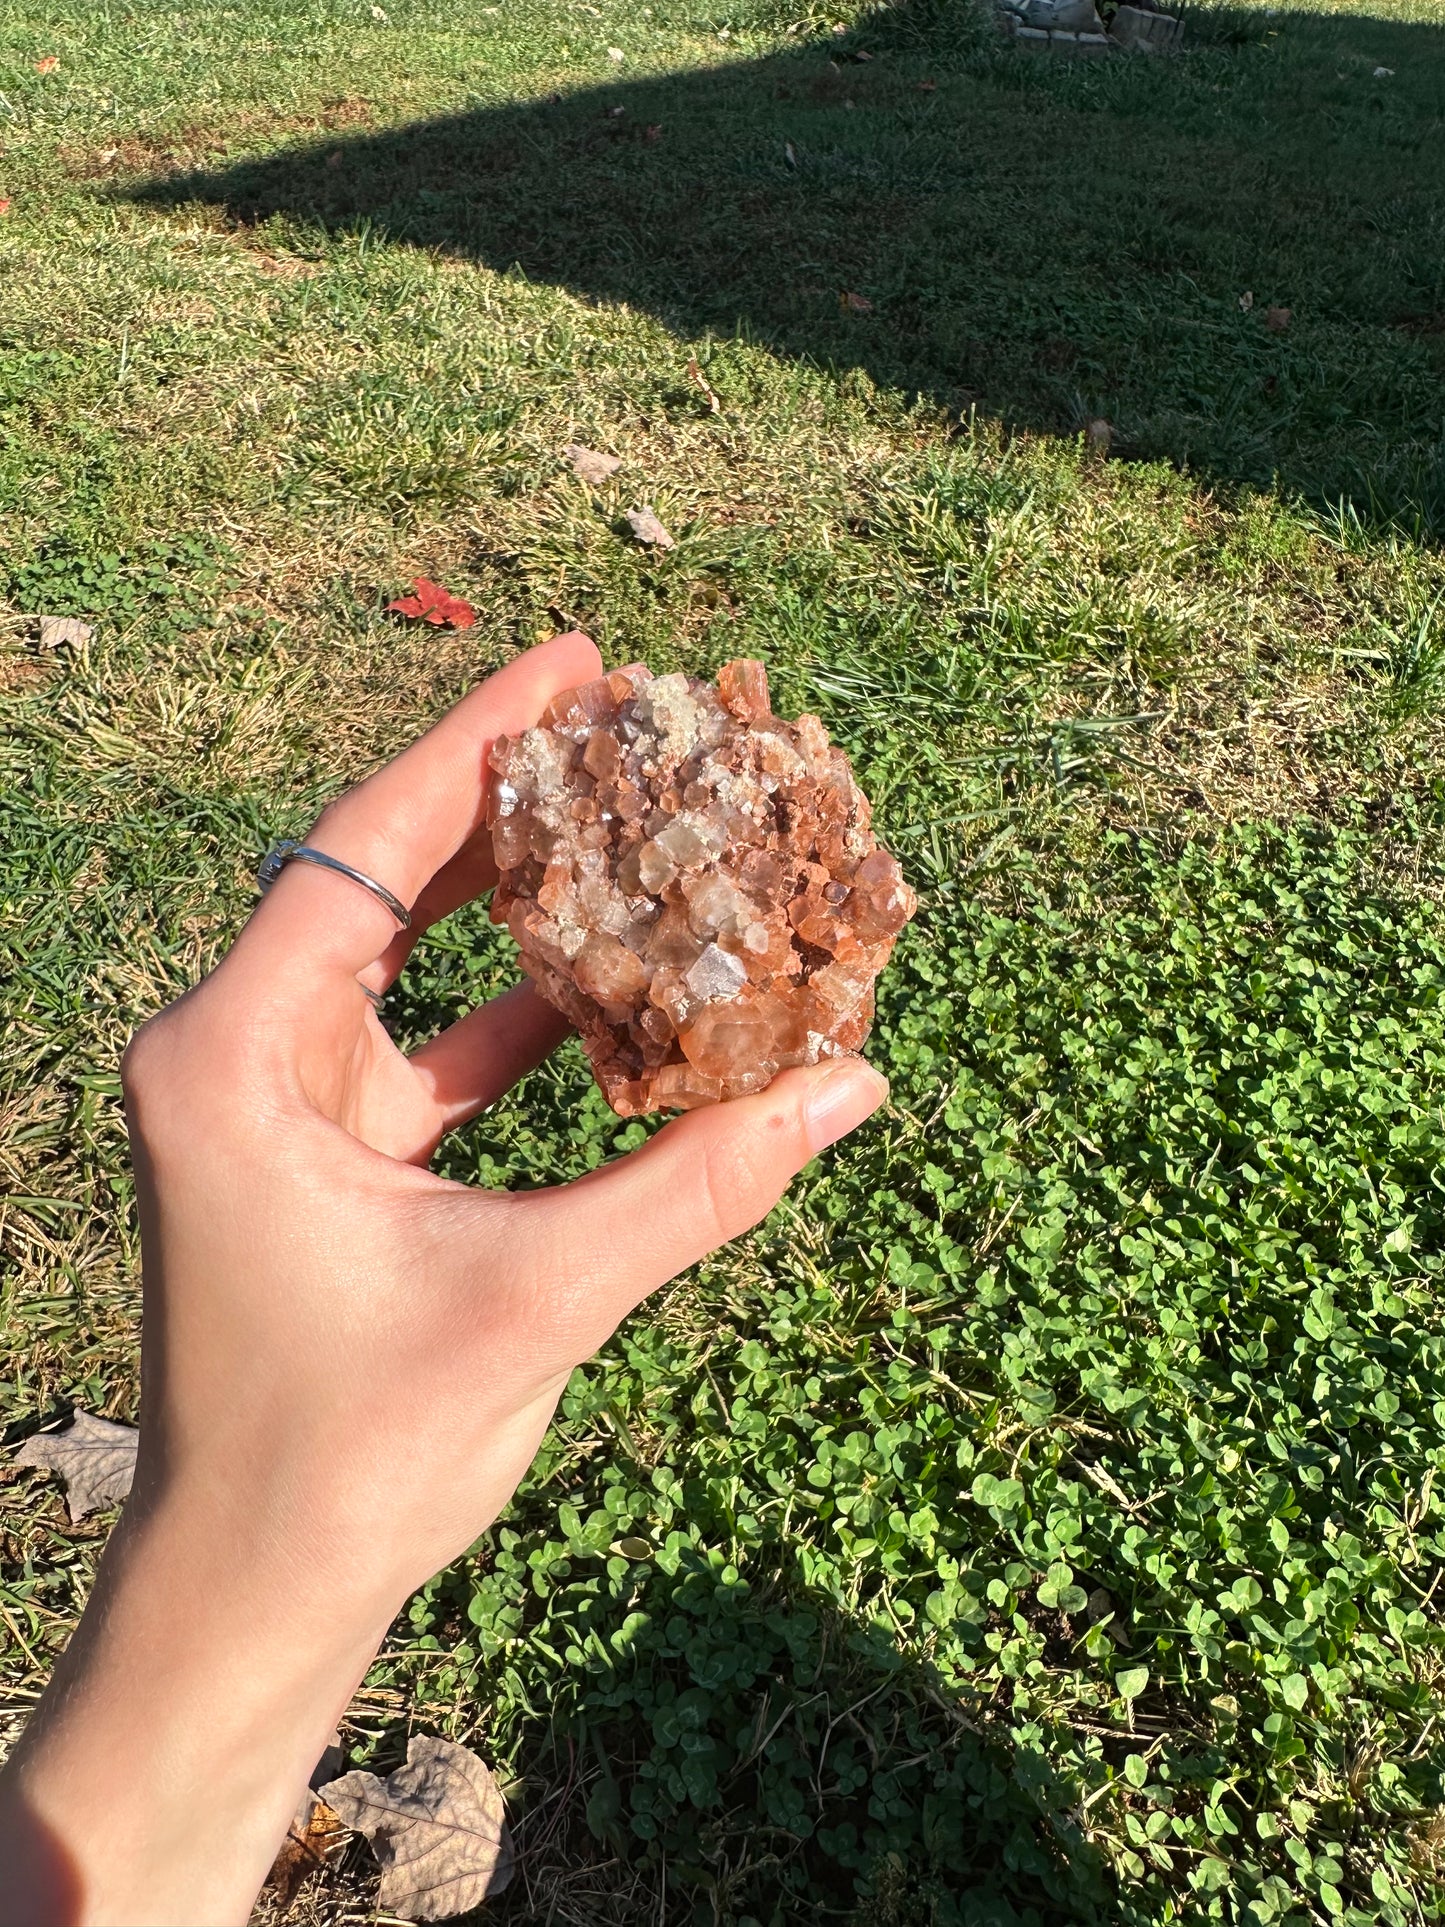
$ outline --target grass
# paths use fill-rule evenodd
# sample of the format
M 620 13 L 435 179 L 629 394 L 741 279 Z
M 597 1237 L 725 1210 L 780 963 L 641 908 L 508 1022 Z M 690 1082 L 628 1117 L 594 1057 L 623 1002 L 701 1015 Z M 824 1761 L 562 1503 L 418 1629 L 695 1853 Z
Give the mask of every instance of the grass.
M 1445 1382 L 1439 1315 L 1445 1030 L 1442 824 L 1445 38 L 1431 5 L 1197 8 L 1186 59 L 1058 68 L 996 47 L 967 7 L 463 4 L 34 7 L 19 0 L 1 39 L 0 704 L 4 1426 L 13 1440 L 74 1404 L 133 1415 L 139 1277 L 114 1065 L 128 1029 L 195 978 L 246 911 L 255 856 L 517 646 L 568 622 L 660 667 L 762 654 L 785 707 L 815 706 L 850 749 L 926 904 L 885 985 L 872 1052 L 893 1078 L 893 1107 L 863 1139 L 813 1168 L 763 1230 L 671 1289 L 582 1373 L 513 1514 L 413 1601 L 347 1718 L 354 1762 L 393 1763 L 412 1725 L 473 1741 L 511 1774 L 524 1873 L 498 1918 L 583 1923 L 1423 1922 L 1440 1917 L 1445 1856 L 1440 1628 Z M 83 1598 L 105 1522 L 72 1529 L 51 1485 L 0 1474 L 6 1682 L 23 1711 Z M 570 1049 L 446 1149 L 445 1169 L 490 1184 L 561 1180 L 638 1140 L 602 1107 Z M 511 976 L 505 943 L 473 911 L 434 935 L 407 976 L 397 1022 L 418 1037 Z M 400 630 L 382 604 L 422 569 L 482 610 L 465 638 Z M 369 1918 L 360 1854 L 297 1901 L 298 1918 Z M 558 459 L 575 438 L 624 456 L 614 484 L 589 492 Z M 622 513 L 650 500 L 680 540 L 656 557 L 622 538 Z M 84 647 L 40 655 L 38 612 L 92 619 Z M 1096 416 L 1114 424 L 1108 460 L 1079 433 Z

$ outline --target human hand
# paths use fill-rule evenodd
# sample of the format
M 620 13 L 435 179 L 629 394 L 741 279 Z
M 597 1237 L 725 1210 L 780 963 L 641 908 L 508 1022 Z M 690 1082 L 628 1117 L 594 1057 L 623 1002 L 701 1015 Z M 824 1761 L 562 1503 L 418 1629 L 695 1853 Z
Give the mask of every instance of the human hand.
M 412 930 L 399 934 L 386 907 L 347 878 L 301 863 L 289 864 L 214 974 L 140 1032 L 125 1057 L 124 1080 L 140 1198 L 145 1296 L 140 1453 L 135 1487 L 104 1578 L 106 1630 L 73 1642 L 66 1716 L 26 1743 L 22 1783 L 46 1813 L 57 1762 L 99 1745 L 116 1703 L 75 1727 L 76 1688 L 138 1666 L 163 1727 L 168 1693 L 205 1697 L 206 1658 L 218 1639 L 273 1679 L 243 1695 L 245 1733 L 280 1722 L 250 1754 L 241 1825 L 199 1888 L 178 1876 L 181 1833 L 148 1823 L 170 1796 L 127 1789 L 140 1860 L 118 1888 L 114 1854 L 86 1853 L 78 1876 L 108 1878 L 122 1917 L 224 1918 L 248 1905 L 327 1729 L 407 1594 L 464 1549 L 504 1506 L 535 1452 L 567 1377 L 651 1290 L 766 1215 L 800 1167 L 878 1106 L 887 1085 L 858 1059 L 787 1072 L 762 1094 L 681 1116 L 631 1155 L 557 1190 L 497 1195 L 438 1178 L 427 1164 L 443 1134 L 493 1101 L 557 1042 L 565 1026 L 525 985 L 475 1011 L 407 1058 L 393 1045 L 357 981 L 384 990 L 428 926 L 495 882 L 484 818 L 490 740 L 532 724 L 551 696 L 601 673 L 595 645 L 573 633 L 521 656 L 467 697 L 413 747 L 326 810 L 305 841 L 379 880 L 415 910 Z M 178 1628 L 141 1588 L 210 1584 L 216 1624 Z M 188 1744 L 178 1725 L 169 1744 L 183 1762 Z

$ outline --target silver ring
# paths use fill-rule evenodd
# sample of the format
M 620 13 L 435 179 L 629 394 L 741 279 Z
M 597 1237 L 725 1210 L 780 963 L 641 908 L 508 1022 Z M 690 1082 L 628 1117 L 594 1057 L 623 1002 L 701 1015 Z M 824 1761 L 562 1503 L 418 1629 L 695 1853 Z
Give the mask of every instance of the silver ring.
M 387 908 L 402 929 L 410 929 L 412 922 L 411 914 L 402 902 L 382 884 L 332 856 L 293 840 L 282 840 L 273 846 L 263 859 L 257 871 L 257 879 L 263 895 L 279 877 L 286 863 L 293 861 L 307 862 L 339 874 L 365 889 Z

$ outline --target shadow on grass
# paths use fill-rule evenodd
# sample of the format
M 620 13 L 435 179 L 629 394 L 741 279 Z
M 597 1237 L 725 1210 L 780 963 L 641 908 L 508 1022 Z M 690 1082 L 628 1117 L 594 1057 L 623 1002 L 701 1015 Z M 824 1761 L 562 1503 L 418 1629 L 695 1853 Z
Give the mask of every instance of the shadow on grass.
M 1282 488 L 1429 537 L 1445 527 L 1445 31 L 1357 15 L 1195 13 L 1191 53 L 1180 59 L 1060 63 L 1001 47 L 965 0 L 921 0 L 873 14 L 858 28 L 751 62 L 608 84 L 305 146 L 129 190 L 151 204 L 211 203 L 296 245 L 322 232 L 369 233 L 652 312 L 684 336 L 743 334 L 775 351 L 1033 430 L 1071 434 L 1099 415 L 1114 424 L 1116 453 L 1181 463 L 1218 482 Z
M 477 1640 L 479 1693 L 491 1747 L 500 1744 L 518 1774 L 518 1880 L 487 1911 L 501 1920 L 612 1927 L 643 1919 L 680 1927 L 702 1922 L 797 1927 L 842 1919 L 873 1927 L 1073 1927 L 1112 1920 L 1113 1878 L 1077 1822 L 1080 1784 L 1059 1773 L 1036 1729 L 990 1686 L 973 1703 L 935 1669 L 906 1654 L 888 1626 L 841 1605 L 809 1572 L 816 1539 L 766 1521 L 737 1571 L 714 1548 L 735 1538 L 731 1503 L 707 1471 L 714 1412 L 686 1419 L 687 1390 L 674 1386 L 683 1436 L 663 1459 L 683 1482 L 681 1511 L 703 1540 L 624 1566 L 606 1555 L 628 1524 L 597 1527 L 608 1486 L 599 1457 L 558 1486 L 545 1459 L 484 1545 L 427 1588 L 427 1610 L 444 1641 Z M 510 1095 L 445 1143 L 437 1166 L 446 1177 L 518 1189 L 566 1182 L 633 1143 L 661 1120 L 625 1124 L 606 1109 L 572 1040 Z M 471 1000 L 495 993 L 515 971 L 511 942 L 474 905 L 434 931 L 390 1001 L 397 1038 L 406 1048 L 455 1020 Z M 651 1487 L 620 1399 L 615 1356 L 561 1414 L 562 1435 L 596 1436 L 628 1486 Z M 983 1652 L 985 1625 L 1005 1623 L 983 1600 L 980 1581 L 944 1637 Z M 1076 1634 L 1056 1613 L 1042 1615 L 1060 1642 L 1053 1663 L 1070 1665 Z M 404 1756 L 411 1715 L 387 1737 L 380 1768 Z M 1105 1748 L 1118 1765 L 1134 1742 L 1124 1731 Z M 570 1523 L 556 1505 L 560 1489 L 579 1510 Z

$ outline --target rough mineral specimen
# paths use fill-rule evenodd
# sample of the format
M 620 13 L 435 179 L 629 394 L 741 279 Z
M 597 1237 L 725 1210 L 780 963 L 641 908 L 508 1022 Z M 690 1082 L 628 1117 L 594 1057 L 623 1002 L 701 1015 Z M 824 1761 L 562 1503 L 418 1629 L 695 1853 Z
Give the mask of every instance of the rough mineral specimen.
M 772 715 L 764 666 L 740 660 L 723 667 L 717 685 L 631 665 L 554 699 L 535 728 L 494 743 L 488 816 L 500 878 L 490 914 L 516 938 L 527 974 L 580 1031 L 599 1085 L 619 1115 L 688 1108 L 760 1090 L 779 1070 L 857 1049 L 867 1036 L 874 1009 L 873 984 L 917 903 L 895 860 L 870 833 L 870 805 L 818 718 L 806 713 L 790 724 Z

